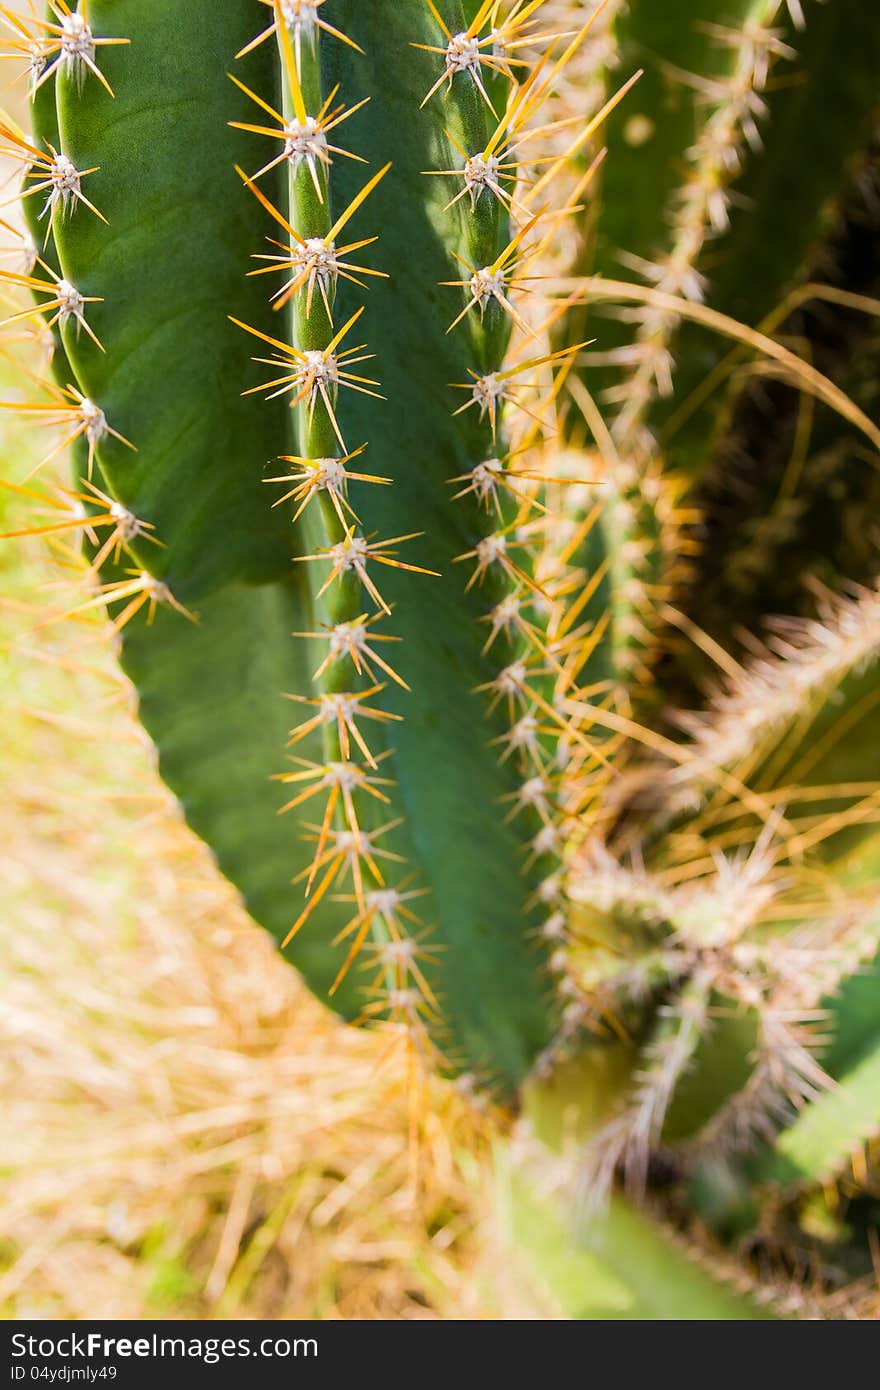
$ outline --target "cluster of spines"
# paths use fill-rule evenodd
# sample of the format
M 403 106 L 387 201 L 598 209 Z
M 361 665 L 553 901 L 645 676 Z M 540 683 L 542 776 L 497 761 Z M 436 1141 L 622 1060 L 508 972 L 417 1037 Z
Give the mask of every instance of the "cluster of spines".
M 0 6 L 0 19 L 10 35 L 2 57 L 24 64 L 23 74 L 28 78 L 31 97 L 62 68 L 71 73 L 80 88 L 89 74 L 95 77 L 112 97 L 113 92 L 99 65 L 99 49 L 126 43 L 127 39 L 95 37 L 90 23 L 88 0 L 80 0 L 72 7 L 64 0 L 51 0 L 49 8 L 53 18 L 47 19 L 37 15 L 33 0 L 29 0 L 29 16 L 25 17 L 6 6 Z

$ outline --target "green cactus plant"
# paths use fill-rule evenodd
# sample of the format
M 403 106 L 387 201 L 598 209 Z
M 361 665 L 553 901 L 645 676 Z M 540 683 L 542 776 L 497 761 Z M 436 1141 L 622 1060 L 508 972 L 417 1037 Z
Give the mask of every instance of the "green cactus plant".
M 847 1281 L 862 1308 L 872 1188 L 858 1164 L 836 1190 L 853 1215 L 826 1235 L 818 1292 L 781 1290 L 809 1236 L 809 1206 L 880 1128 L 876 1011 L 862 973 L 878 951 L 877 545 L 868 539 L 856 574 L 815 521 L 825 474 L 798 463 L 812 436 L 872 469 L 880 443 L 876 375 L 812 353 L 791 317 L 852 205 L 872 138 L 880 23 L 853 0 L 599 3 L 474 0 L 236 0 L 220 7 L 166 0 L 51 0 L 46 10 L 0 8 L 11 52 L 29 70 L 33 135 L 3 117 L 0 144 L 23 174 L 23 268 L 1 272 L 4 290 L 36 299 L 8 316 L 9 352 L 24 364 L 20 325 L 50 324 L 52 376 L 3 406 L 55 427 L 73 450 L 75 481 L 54 490 L 41 478 L 7 486 L 41 515 L 17 532 L 47 534 L 69 564 L 82 535 L 88 592 L 42 621 L 70 619 L 116 639 L 165 780 L 227 876 L 312 988 L 346 1019 L 387 1027 L 412 1055 L 510 1111 L 525 1092 L 533 1113 L 573 1100 L 584 1115 L 579 1173 L 595 1206 L 618 1181 L 687 1239 L 711 1227 L 720 1274 L 724 1243 L 754 1252 L 734 1270 L 749 1297 L 723 1291 L 618 1198 L 571 1261 L 535 1253 L 550 1285 L 602 1277 L 559 1294 L 572 1316 L 745 1316 L 806 1314 Z M 786 504 L 811 477 L 808 569 L 836 591 L 786 599 L 764 650 L 745 658 L 738 626 L 771 614 L 728 584 L 740 543 L 711 512 L 730 444 L 769 457 L 749 410 L 768 379 L 794 399 L 791 461 L 772 456 Z M 877 315 L 868 273 L 828 288 L 827 313 Z M 776 193 L 807 129 L 817 146 L 791 197 Z M 670 1272 L 666 1312 L 635 1271 L 646 1261 Z M 780 547 L 806 543 L 799 510 L 788 507 Z M 524 1245 L 546 1221 L 514 1197 Z M 703 698 L 712 666 L 726 682 Z M 867 481 L 848 512 L 864 517 Z

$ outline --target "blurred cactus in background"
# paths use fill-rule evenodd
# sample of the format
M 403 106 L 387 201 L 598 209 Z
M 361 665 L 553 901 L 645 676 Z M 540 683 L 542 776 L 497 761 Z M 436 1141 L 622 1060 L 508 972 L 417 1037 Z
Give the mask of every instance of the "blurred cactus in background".
M 83 592 L 39 616 L 115 642 L 168 785 L 246 904 L 315 991 L 346 1019 L 385 1030 L 413 1072 L 440 1069 L 505 1129 L 517 1110 L 566 1160 L 536 1159 L 529 1182 L 575 1173 L 583 1209 L 572 1233 L 518 1175 L 505 1179 L 513 1234 L 572 1317 L 870 1317 L 876 1306 L 876 1138 L 880 1130 L 880 683 L 880 425 L 880 168 L 877 141 L 880 18 L 859 0 L 483 0 L 228 0 L 221 8 L 201 0 L 57 0 L 1 12 L 9 57 L 29 84 L 33 131 L 0 116 L 0 149 L 20 173 L 24 227 L 7 213 L 2 349 L 24 386 L 0 405 L 48 429 L 44 463 L 7 483 L 11 535 L 43 535 Z M 57 456 L 69 445 L 74 477 L 57 481 Z

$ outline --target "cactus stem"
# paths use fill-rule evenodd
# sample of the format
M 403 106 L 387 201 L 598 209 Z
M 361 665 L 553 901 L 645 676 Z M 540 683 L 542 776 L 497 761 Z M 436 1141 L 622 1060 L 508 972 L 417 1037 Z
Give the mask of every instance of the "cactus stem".
M 591 1145 L 591 1203 L 594 1207 L 607 1199 L 616 1169 L 622 1165 L 627 1187 L 633 1196 L 642 1196 L 646 1186 L 649 1155 L 660 1139 L 664 1121 L 676 1088 L 695 1055 L 698 1045 L 710 1027 L 709 1000 L 714 971 L 705 968 L 686 983 L 673 1003 L 661 1007 L 655 1035 L 646 1048 L 644 1067 L 637 1075 L 635 1089 L 627 1110 L 603 1129 Z
M 762 11 L 737 30 L 711 24 L 701 26 L 719 43 L 736 51 L 735 70 L 724 81 L 670 69 L 673 77 L 696 90 L 698 102 L 709 103 L 710 111 L 693 146 L 685 152 L 689 173 L 668 215 L 674 233 L 669 251 L 652 264 L 636 264 L 636 268 L 663 293 L 677 295 L 700 303 L 706 283 L 696 267 L 708 239 L 728 229 L 729 184 L 741 168 L 743 143 L 755 150 L 760 149 L 759 121 L 767 114 L 764 93 L 773 63 L 797 56 L 769 24 L 782 7 L 781 0 L 767 0 Z M 681 321 L 673 312 L 658 309 L 644 318 L 636 339 L 635 369 L 620 398 L 623 407 L 613 428 L 617 440 L 630 447 L 641 438 L 648 442 L 643 428 L 656 391 L 665 398 L 673 392 L 673 362 L 670 346 L 671 335 Z M 799 0 L 793 0 L 801 20 Z
M 770 739 L 778 740 L 779 729 L 801 718 L 821 690 L 834 688 L 850 670 L 863 670 L 880 655 L 880 590 L 854 588 L 837 600 L 823 594 L 819 619 L 806 622 L 777 622 L 766 649 L 746 670 L 731 671 L 726 686 L 713 694 L 707 713 L 679 715 L 678 724 L 690 735 L 690 758 L 667 776 L 671 800 L 676 800 L 672 788 L 692 796 L 723 768 L 737 768 L 738 774 L 753 764 Z M 798 780 L 808 772 L 807 766 L 800 766 L 793 771 Z
M 127 45 L 130 41 L 125 38 L 95 38 L 88 20 L 88 1 L 81 0 L 75 9 L 71 9 L 65 0 L 52 0 L 51 7 L 57 22 L 36 20 L 41 36 L 38 42 L 44 61 L 44 66 L 34 85 L 35 91 L 61 68 L 71 73 L 80 91 L 89 72 L 95 76 L 111 97 L 115 95 L 96 62 L 98 49 L 107 46 Z
M 780 849 L 773 844 L 782 823 L 778 814 L 746 852 L 710 861 L 699 880 L 669 890 L 641 869 L 628 873 L 597 845 L 572 883 L 573 898 L 605 914 L 623 914 L 660 940 L 636 964 L 604 960 L 591 933 L 581 936 L 575 918 L 565 944 L 573 970 L 565 992 L 578 1001 L 583 1016 L 612 1019 L 618 998 L 647 997 L 660 988 L 668 994 L 627 1107 L 601 1131 L 590 1147 L 592 1190 L 599 1197 L 607 1190 L 615 1169 L 622 1166 L 630 1187 L 643 1190 L 650 1152 L 662 1143 L 664 1119 L 676 1089 L 713 1020 L 754 1010 L 758 1034 L 750 1078 L 679 1151 L 691 1162 L 735 1143 L 740 1148 L 758 1133 L 771 1138 L 776 1125 L 830 1086 L 829 1078 L 816 1060 L 815 1049 L 827 1040 L 827 1013 L 821 1003 L 858 964 L 876 952 L 876 929 L 852 912 L 819 928 L 814 921 L 786 935 L 755 935 L 755 928 L 828 910 L 829 903 L 810 904 L 802 894 L 810 879 L 801 875 L 793 882 L 776 867 Z M 792 889 L 791 903 L 777 904 L 779 893 Z

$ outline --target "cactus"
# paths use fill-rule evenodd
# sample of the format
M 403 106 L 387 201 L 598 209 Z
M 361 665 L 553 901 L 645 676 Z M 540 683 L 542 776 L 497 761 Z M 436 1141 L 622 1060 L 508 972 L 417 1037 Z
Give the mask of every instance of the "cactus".
M 852 0 L 567 4 L 557 0 L 233 0 L 221 7 L 161 0 L 53 0 L 0 14 L 30 87 L 33 133 L 2 117 L 0 145 L 22 174 L 21 264 L 0 274 L 17 303 L 4 328 L 29 388 L 1 404 L 55 430 L 39 475 L 5 487 L 38 515 L 9 534 L 46 534 L 66 569 L 80 562 L 87 589 L 44 615 L 116 641 L 164 778 L 224 872 L 312 989 L 348 1020 L 386 1029 L 416 1066 L 439 1066 L 504 1121 L 524 1093 L 538 1110 L 562 1094 L 588 1113 L 579 1168 L 595 1208 L 616 1184 L 665 1219 L 665 1236 L 617 1199 L 587 1242 L 607 1273 L 604 1295 L 639 1316 L 639 1261 L 670 1262 L 669 1317 L 705 1297 L 705 1316 L 810 1315 L 849 1280 L 849 1308 L 862 1308 L 871 1187 L 861 1164 L 843 1172 L 880 1124 L 874 1021 L 862 973 L 878 952 L 876 683 L 880 638 L 875 541 L 863 537 L 858 570 L 847 570 L 844 529 L 864 522 L 880 438 L 876 378 L 852 353 L 873 330 L 875 271 L 826 273 L 828 253 L 847 244 L 869 156 L 880 24 Z M 810 1230 L 804 1212 L 831 1183 L 855 1214 L 826 1243 L 816 1292 L 787 1284 Z M 740 504 L 756 525 L 749 584 L 738 583 L 744 541 L 724 521 L 724 470 L 735 447 L 759 481 Z M 759 539 L 776 516 L 769 553 L 796 556 L 813 585 L 777 591 Z M 839 533 L 820 524 L 843 458 L 861 460 Z M 773 447 L 754 415 L 775 390 L 789 448 Z M 793 202 L 776 195 L 783 171 L 802 167 L 803 130 L 817 134 Z M 48 328 L 52 373 L 38 380 L 28 364 Z M 46 479 L 69 444 L 75 476 L 56 487 Z M 676 1250 L 700 1233 L 706 1277 Z M 803 304 L 824 301 L 826 318 L 804 321 Z M 813 431 L 836 468 L 811 459 Z M 589 1317 L 583 1289 L 562 1301 Z M 729 1271 L 746 1298 L 716 1288 Z M 732 1266 L 725 1244 L 754 1250 Z

